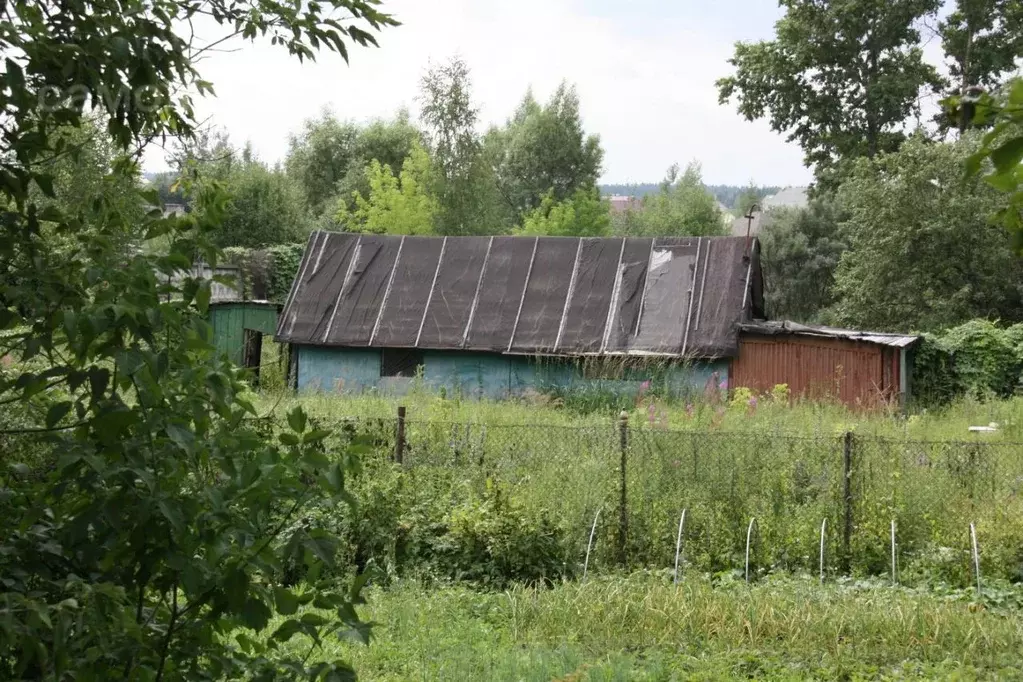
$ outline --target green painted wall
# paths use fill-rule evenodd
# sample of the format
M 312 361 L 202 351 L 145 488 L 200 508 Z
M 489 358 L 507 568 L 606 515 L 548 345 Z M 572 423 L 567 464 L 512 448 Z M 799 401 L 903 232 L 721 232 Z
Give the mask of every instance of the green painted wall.
M 272 304 L 245 302 L 216 303 L 210 306 L 209 318 L 213 331 L 213 340 L 218 353 L 226 354 L 230 360 L 240 366 L 244 361 L 245 329 L 256 331 L 272 337 L 276 330 L 278 314 L 277 306 Z
M 717 381 L 727 381 L 729 365 L 727 360 L 697 361 L 660 368 L 632 368 L 616 379 L 587 378 L 578 363 L 563 360 L 476 352 L 446 351 L 426 351 L 424 357 L 422 382 L 429 388 L 472 398 L 484 397 L 500 398 L 518 395 L 528 391 L 568 390 L 605 390 L 634 395 L 647 380 L 677 396 L 700 389 L 717 373 Z M 380 376 L 381 356 L 379 349 L 300 346 L 296 348 L 298 358 L 298 391 L 334 393 L 359 393 L 371 390 L 392 394 L 407 392 L 414 380 Z

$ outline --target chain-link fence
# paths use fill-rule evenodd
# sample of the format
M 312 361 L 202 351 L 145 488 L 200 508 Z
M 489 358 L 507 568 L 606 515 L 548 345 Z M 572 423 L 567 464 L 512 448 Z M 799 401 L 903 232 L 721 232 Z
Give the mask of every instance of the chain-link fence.
M 412 416 L 359 422 L 356 428 L 372 432 L 375 451 L 400 462 L 424 493 L 471 494 L 489 484 L 503 486 L 519 505 L 557 521 L 581 558 L 596 515 L 594 561 L 635 566 L 670 567 L 681 548 L 683 566 L 705 571 L 722 571 L 743 567 L 751 519 L 758 519 L 751 543 L 751 560 L 760 568 L 818 571 L 823 537 L 824 570 L 831 573 L 884 574 L 891 570 L 891 522 L 896 524 L 896 557 L 903 571 L 925 560 L 953 579 L 969 575 L 969 523 L 977 523 L 985 571 L 1010 578 L 1023 576 L 1023 444 L 999 442 L 931 442 L 865 437 L 849 433 L 805 437 L 769 433 L 673 430 L 631 426 L 626 420 L 593 426 L 503 425 L 415 420 Z M 684 509 L 687 515 L 680 542 L 679 521 Z

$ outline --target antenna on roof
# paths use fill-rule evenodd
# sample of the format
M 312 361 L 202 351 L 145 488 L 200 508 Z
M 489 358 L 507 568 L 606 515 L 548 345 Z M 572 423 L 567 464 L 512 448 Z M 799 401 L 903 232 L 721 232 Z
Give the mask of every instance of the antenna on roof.
M 755 219 L 754 210 L 762 210 L 758 203 L 754 202 L 750 207 L 748 212 L 744 217 L 748 220 L 747 227 L 746 244 L 743 259 L 748 260 L 750 256 L 751 230 L 752 222 Z

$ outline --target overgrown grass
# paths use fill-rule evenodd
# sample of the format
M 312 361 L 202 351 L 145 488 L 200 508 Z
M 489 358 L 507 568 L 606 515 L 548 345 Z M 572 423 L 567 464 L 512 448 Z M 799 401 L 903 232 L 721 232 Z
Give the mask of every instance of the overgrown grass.
M 851 410 L 839 404 L 802 402 L 790 405 L 788 401 L 760 395 L 754 408 L 747 399 L 709 401 L 703 398 L 686 401 L 646 395 L 625 400 L 632 427 L 698 430 L 739 431 L 795 435 L 835 435 L 852 430 L 858 434 L 917 440 L 957 440 L 1023 442 L 1023 397 L 1001 400 L 962 400 L 950 406 L 903 415 L 895 411 L 886 412 Z M 359 394 L 309 393 L 297 396 L 289 392 L 263 392 L 257 404 L 264 411 L 275 410 L 282 414 L 299 402 L 314 415 L 330 418 L 352 417 L 394 419 L 398 405 L 406 406 L 409 421 L 442 421 L 497 425 L 591 426 L 608 424 L 617 419 L 623 402 L 609 394 L 605 400 L 588 400 L 579 405 L 566 404 L 564 399 L 537 393 L 510 400 L 469 399 L 436 393 L 416 384 L 406 396 L 389 396 L 370 392 Z M 985 426 L 996 422 L 1000 428 L 994 433 L 972 434 L 969 426 Z
M 751 587 L 732 579 L 691 579 L 674 588 L 664 573 L 604 577 L 547 588 L 517 587 L 502 593 L 481 593 L 462 587 L 427 589 L 412 582 L 372 591 L 363 615 L 379 623 L 370 647 L 329 641 L 316 655 L 327 659 L 344 658 L 353 663 L 362 680 L 544 680 L 823 679 L 1023 679 L 1019 658 L 1023 647 L 1023 612 L 1018 607 L 1023 593 L 1011 592 L 1016 608 L 977 605 L 968 593 L 940 593 L 896 589 L 874 583 L 818 584 L 810 578 L 776 577 Z

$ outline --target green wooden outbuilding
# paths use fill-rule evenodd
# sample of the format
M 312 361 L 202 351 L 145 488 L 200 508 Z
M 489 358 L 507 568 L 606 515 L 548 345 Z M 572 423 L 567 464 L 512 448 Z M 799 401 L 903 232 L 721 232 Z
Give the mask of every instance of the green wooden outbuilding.
M 266 301 L 239 301 L 215 301 L 210 304 L 209 318 L 213 331 L 214 345 L 220 353 L 226 354 L 231 361 L 240 366 L 259 368 L 263 335 L 272 336 L 276 330 L 280 308 L 279 304 Z

